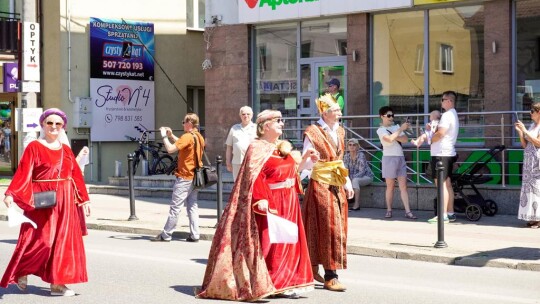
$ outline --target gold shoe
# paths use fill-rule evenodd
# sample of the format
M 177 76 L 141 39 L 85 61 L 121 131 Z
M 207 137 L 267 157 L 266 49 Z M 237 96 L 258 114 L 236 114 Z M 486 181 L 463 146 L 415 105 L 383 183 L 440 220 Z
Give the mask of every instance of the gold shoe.
M 28 276 L 20 276 L 17 281 L 17 285 L 18 289 L 22 291 L 26 291 L 27 287 L 27 282 L 28 284 L 27 277 Z
M 339 282 L 337 278 L 333 278 L 333 279 L 324 282 L 324 289 L 326 289 L 332 291 L 345 291 L 346 289 L 346 288 L 343 284 Z

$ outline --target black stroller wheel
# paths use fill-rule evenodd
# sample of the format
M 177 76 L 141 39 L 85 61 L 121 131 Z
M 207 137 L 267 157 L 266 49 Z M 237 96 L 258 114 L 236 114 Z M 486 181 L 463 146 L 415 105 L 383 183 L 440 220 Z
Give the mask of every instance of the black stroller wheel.
M 493 216 L 497 214 L 498 210 L 498 205 L 492 200 L 485 200 L 485 206 L 483 207 L 483 211 L 486 216 Z
M 482 216 L 482 208 L 477 204 L 471 204 L 466 207 L 465 213 L 467 217 L 470 221 L 478 221 Z

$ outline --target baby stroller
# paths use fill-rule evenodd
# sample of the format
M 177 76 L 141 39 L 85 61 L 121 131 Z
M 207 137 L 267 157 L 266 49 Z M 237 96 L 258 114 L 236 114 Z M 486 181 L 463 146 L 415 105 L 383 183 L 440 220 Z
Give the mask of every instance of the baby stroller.
M 487 165 L 494 157 L 505 149 L 505 145 L 499 145 L 492 148 L 484 154 L 476 161 L 460 173 L 452 173 L 451 177 L 451 181 L 454 193 L 454 211 L 458 213 L 465 213 L 466 217 L 471 221 L 477 221 L 481 218 L 483 213 L 487 216 L 493 216 L 498 212 L 498 207 L 495 201 L 489 199 L 485 200 L 475 185 L 487 183 L 492 180 L 492 177 L 483 174 L 483 170 L 487 168 Z M 437 198 L 434 199 L 435 214 L 437 214 Z M 472 190 L 472 192 L 465 193 L 465 190 Z

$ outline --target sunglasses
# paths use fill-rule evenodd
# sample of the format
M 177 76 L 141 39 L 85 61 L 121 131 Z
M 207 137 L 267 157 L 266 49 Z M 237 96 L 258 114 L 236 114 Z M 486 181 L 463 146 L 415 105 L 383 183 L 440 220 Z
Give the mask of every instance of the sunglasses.
M 55 125 L 57 127 L 61 127 L 65 124 L 62 122 L 58 122 L 48 121 L 45 123 L 49 126 L 51 126 Z
M 349 143 L 348 146 L 356 146 L 356 144 L 354 143 Z
M 531 109 L 530 112 L 532 114 L 539 111 L 536 111 L 538 110 L 533 109 Z
M 191 122 L 188 120 L 186 120 L 181 123 L 184 124 Z
M 388 118 L 393 118 L 394 116 L 394 114 L 387 114 L 382 116 L 386 116 Z
M 285 121 L 285 120 L 281 118 L 275 118 L 271 120 L 278 123 L 286 122 Z

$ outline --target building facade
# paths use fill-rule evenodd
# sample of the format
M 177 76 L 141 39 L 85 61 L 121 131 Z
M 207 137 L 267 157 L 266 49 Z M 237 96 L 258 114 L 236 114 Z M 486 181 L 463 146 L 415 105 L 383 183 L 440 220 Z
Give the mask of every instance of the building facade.
M 115 160 L 122 162 L 122 174 L 127 173 L 127 155 L 136 149 L 137 143 L 127 140 L 124 135 L 136 137 L 141 134 L 134 128 L 143 126 L 153 131 L 161 126 L 169 126 L 181 133 L 183 116 L 188 112 L 197 112 L 204 125 L 204 74 L 201 65 L 204 60 L 204 1 L 192 0 L 183 1 L 171 0 L 160 1 L 159 5 L 144 0 L 124 1 L 109 1 L 55 0 L 57 1 L 35 1 L 35 23 L 39 24 L 41 53 L 39 91 L 34 105 L 23 103 L 25 93 L 20 89 L 11 94 L 0 90 L 0 109 L 9 109 L 14 114 L 4 118 L 15 123 L 15 109 L 25 107 L 58 107 L 65 111 L 70 119 L 67 132 L 75 150 L 86 144 L 90 147 L 92 159 L 85 171 L 87 180 L 104 181 L 115 173 Z M 2 20 L 17 20 L 23 28 L 24 15 L 30 13 L 23 0 L 0 0 L 0 9 Z M 0 65 L 3 71 L 9 64 L 18 63 L 26 50 L 23 45 L 19 51 L 0 49 Z M 18 144 L 12 164 L 2 163 L 5 175 L 11 173 L 22 150 L 22 139 L 27 135 L 20 130 L 14 133 L 13 138 Z M 99 88 L 93 88 L 96 71 L 102 73 L 114 71 L 118 77 L 102 77 L 95 82 Z M 104 108 L 114 109 L 120 115 L 112 115 L 112 124 Z M 143 80 L 126 79 L 129 75 L 141 74 L 146 73 Z M 87 109 L 81 111 L 81 105 L 88 97 L 92 98 Z M 103 44 L 92 45 L 97 37 Z M 106 106 L 98 107 L 101 98 Z M 110 87 L 110 93 L 104 90 Z M 88 119 L 81 123 L 79 119 Z
M 222 154 L 227 128 L 235 122 L 238 108 L 250 104 L 256 113 L 269 108 L 281 110 L 285 117 L 317 116 L 314 99 L 326 90 L 326 81 L 336 77 L 341 83 L 341 92 L 345 97 L 345 115 L 352 117 L 345 124 L 364 138 L 376 140 L 372 130 L 380 124 L 376 116 L 381 105 L 390 105 L 396 113 L 418 118 L 420 127 L 427 121 L 427 112 L 440 109 L 441 92 L 452 89 L 459 94 L 456 106 L 459 113 L 471 113 L 460 116 L 461 127 L 458 145 L 469 150 L 464 157 L 470 160 L 479 157 L 473 152 L 501 142 L 507 146 L 507 163 L 502 170 L 512 173 L 506 183 L 519 184 L 519 165 L 522 155 L 511 126 L 515 119 L 529 120 L 527 113 L 532 101 L 540 101 L 540 22 L 540 1 L 528 0 L 415 0 L 371 1 L 319 0 L 307 1 L 237 1 L 215 1 L 208 1 L 207 19 L 212 32 L 207 55 L 214 64 L 205 73 L 206 103 L 213 108 L 206 112 L 208 139 L 213 154 Z M 302 127 L 311 122 L 294 119 L 287 124 L 289 140 L 300 141 Z M 408 155 L 412 159 L 429 159 L 429 149 Z M 374 115 L 363 120 L 354 117 Z

